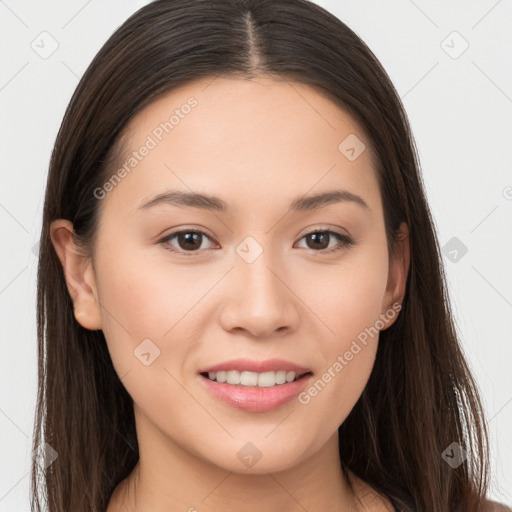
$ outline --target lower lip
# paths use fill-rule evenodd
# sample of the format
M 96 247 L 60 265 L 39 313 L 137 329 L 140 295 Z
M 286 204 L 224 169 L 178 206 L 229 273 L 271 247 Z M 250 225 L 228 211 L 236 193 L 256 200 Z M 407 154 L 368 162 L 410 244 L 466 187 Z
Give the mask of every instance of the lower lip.
M 299 394 L 306 386 L 312 375 L 308 374 L 298 380 L 270 387 L 252 387 L 237 385 L 232 385 L 213 381 L 203 375 L 199 375 L 201 383 L 216 397 L 229 405 L 246 411 L 255 412 L 263 412 L 275 409 L 283 405 L 291 400 Z

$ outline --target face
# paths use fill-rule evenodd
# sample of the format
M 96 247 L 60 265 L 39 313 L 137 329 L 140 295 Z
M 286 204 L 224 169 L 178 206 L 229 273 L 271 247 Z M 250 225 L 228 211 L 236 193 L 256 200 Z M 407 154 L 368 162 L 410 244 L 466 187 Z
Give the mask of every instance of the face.
M 112 171 L 112 178 L 95 194 L 100 202 L 100 222 L 92 259 L 84 267 L 84 285 L 72 291 L 77 321 L 88 328 L 103 329 L 115 369 L 134 402 L 138 433 L 158 443 L 161 451 L 178 449 L 230 471 L 259 473 L 287 469 L 314 455 L 337 435 L 337 430 L 359 398 L 371 373 L 377 349 L 378 331 L 389 327 L 398 313 L 396 304 L 403 289 L 399 269 L 388 256 L 382 204 L 369 140 L 350 116 L 310 86 L 258 77 L 252 80 L 221 78 L 200 80 L 173 90 L 134 116 L 126 130 L 126 152 Z M 229 383 L 211 382 L 206 371 L 218 367 L 212 376 Z

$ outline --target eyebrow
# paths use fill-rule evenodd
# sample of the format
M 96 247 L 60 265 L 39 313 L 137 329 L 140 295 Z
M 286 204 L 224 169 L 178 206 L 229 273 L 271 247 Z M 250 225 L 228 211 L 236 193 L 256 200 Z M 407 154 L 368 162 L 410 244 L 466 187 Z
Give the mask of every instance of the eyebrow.
M 228 204 L 223 200 L 215 196 L 198 193 L 192 193 L 176 190 L 171 190 L 156 196 L 141 205 L 138 209 L 146 209 L 163 204 L 178 206 L 192 207 L 224 213 L 228 212 Z M 298 212 L 316 210 L 331 204 L 345 202 L 355 203 L 365 209 L 372 211 L 363 198 L 346 190 L 334 190 L 310 196 L 306 196 L 295 199 L 290 205 L 290 210 Z

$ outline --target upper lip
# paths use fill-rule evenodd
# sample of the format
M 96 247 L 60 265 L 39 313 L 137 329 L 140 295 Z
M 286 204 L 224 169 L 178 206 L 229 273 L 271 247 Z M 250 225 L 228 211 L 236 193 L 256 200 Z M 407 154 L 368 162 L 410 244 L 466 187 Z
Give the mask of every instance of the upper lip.
M 227 361 L 211 366 L 199 370 L 199 373 L 206 373 L 210 372 L 235 370 L 240 372 L 245 371 L 249 371 L 259 373 L 274 371 L 292 371 L 298 374 L 302 374 L 312 371 L 307 368 L 286 360 L 274 358 L 260 361 L 256 360 L 242 359 L 240 358 Z

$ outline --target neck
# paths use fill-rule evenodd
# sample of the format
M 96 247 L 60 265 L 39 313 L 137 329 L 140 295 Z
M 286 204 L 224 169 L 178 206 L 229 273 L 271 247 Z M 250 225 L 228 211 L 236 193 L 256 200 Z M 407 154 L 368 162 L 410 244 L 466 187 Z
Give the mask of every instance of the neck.
M 167 437 L 139 412 L 137 423 L 137 431 L 139 442 L 139 461 L 130 475 L 116 489 L 106 512 L 140 512 L 150 510 L 154 512 L 170 512 L 177 511 L 200 512 L 206 509 L 210 512 L 219 512 L 227 510 L 243 510 L 247 512 L 280 512 L 284 510 L 291 512 L 317 512 L 333 509 L 333 504 L 337 504 L 336 511 L 353 512 L 357 510 L 356 499 L 350 488 L 341 468 L 338 451 L 338 437 L 337 432 L 311 457 L 290 468 L 278 471 L 246 474 L 225 470 L 179 446 Z

